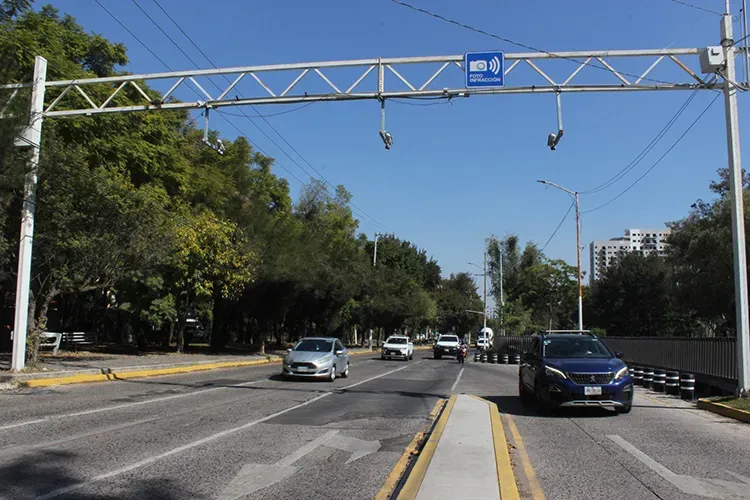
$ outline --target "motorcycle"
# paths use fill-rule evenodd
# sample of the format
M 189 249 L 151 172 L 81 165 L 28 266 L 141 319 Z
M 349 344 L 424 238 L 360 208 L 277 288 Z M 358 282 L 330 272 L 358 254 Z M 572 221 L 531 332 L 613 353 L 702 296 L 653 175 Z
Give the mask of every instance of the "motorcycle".
M 457 355 L 458 362 L 463 365 L 467 356 L 467 348 L 464 344 L 463 346 L 459 347 Z

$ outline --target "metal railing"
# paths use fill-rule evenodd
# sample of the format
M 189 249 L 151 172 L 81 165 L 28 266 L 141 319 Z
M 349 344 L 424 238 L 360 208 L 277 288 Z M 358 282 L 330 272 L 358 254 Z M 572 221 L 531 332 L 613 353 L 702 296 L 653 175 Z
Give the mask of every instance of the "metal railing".
M 736 381 L 738 376 L 736 350 L 736 338 L 694 338 L 672 337 L 609 337 L 602 339 L 611 350 L 622 352 L 626 362 L 651 367 L 690 373 L 700 376 Z
M 738 376 L 735 338 L 696 338 L 674 337 L 607 337 L 602 339 L 611 351 L 622 352 L 626 363 L 694 374 L 701 378 L 710 378 L 736 381 Z M 495 348 L 500 353 L 526 352 L 534 336 L 509 336 L 496 338 Z

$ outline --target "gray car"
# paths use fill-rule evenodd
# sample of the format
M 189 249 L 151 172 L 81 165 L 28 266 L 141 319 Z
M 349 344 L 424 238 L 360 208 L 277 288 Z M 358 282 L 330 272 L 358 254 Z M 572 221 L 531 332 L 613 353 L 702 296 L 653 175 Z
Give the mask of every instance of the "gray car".
M 284 378 L 298 377 L 303 378 L 326 379 L 333 381 L 339 376 L 345 378 L 349 376 L 349 366 L 350 362 L 348 353 L 341 341 L 335 338 L 309 337 L 300 340 L 293 348 L 289 349 L 283 361 L 282 374 Z

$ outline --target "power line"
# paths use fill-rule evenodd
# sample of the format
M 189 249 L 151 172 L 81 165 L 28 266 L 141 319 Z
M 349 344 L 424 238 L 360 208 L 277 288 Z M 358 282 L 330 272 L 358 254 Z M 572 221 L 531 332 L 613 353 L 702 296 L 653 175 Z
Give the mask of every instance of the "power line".
M 145 48 L 164 66 L 170 71 L 173 71 L 171 67 L 162 59 L 156 54 L 136 35 L 110 11 L 101 4 L 99 0 L 93 0 L 103 9 L 140 44 Z M 252 146 L 266 156 L 271 157 L 263 149 L 256 144 L 231 122 L 224 117 L 222 117 L 227 123 L 235 128 L 241 136 L 245 138 Z M 275 160 L 274 164 L 283 170 L 292 177 L 302 184 L 305 182 L 301 180 L 282 164 Z M 197 90 L 192 87 L 188 87 L 197 95 L 201 97 Z
M 536 52 L 546 54 L 553 58 L 567 60 L 611 73 L 613 72 L 605 66 L 589 62 L 579 60 L 571 57 L 563 56 L 519 42 L 497 35 L 461 22 L 410 4 L 399 0 L 391 0 L 393 3 L 421 13 L 459 27 L 508 43 L 512 45 Z M 670 82 L 619 71 L 618 74 L 662 84 L 677 85 L 673 82 Z
M 559 231 L 565 221 L 573 208 L 576 202 L 572 202 L 567 211 L 563 217 L 554 231 L 548 239 L 540 251 L 542 254 L 549 244 Z
M 677 111 L 651 142 L 627 165 L 611 178 L 603 183 L 589 190 L 580 193 L 586 195 L 595 193 L 606 189 L 614 184 L 625 176 L 636 167 L 661 140 L 677 121 L 698 93 L 695 89 Z
M 299 111 L 308 107 L 314 104 L 319 101 L 312 101 L 307 103 L 291 109 L 275 113 L 268 114 L 262 115 L 258 114 L 258 116 L 267 117 L 274 117 L 283 115 Z M 228 112 L 223 110 L 217 110 L 217 112 L 225 114 L 229 116 L 237 117 L 241 117 L 246 116 L 241 114 Z
M 716 14 L 714 15 L 723 16 L 724 13 L 705 8 L 700 6 L 696 5 L 680 0 L 670 0 L 673 2 L 680 5 L 707 13 Z
M 614 197 L 605 203 L 592 209 L 582 212 L 583 213 L 591 213 L 607 206 L 615 201 L 625 194 L 637 184 L 659 165 L 664 158 L 673 150 L 690 131 L 707 112 L 714 103 L 721 95 L 717 94 L 714 98 L 696 118 L 685 131 L 656 162 L 637 179 L 624 190 Z
M 311 162 L 296 149 L 276 127 L 267 120 L 265 116 L 258 113 L 252 105 L 251 107 L 256 115 L 264 121 L 282 140 L 295 153 L 315 172 L 324 183 L 333 189 L 333 185 L 323 175 Z M 193 39 L 179 24 L 157 0 L 151 0 L 168 18 L 209 63 L 216 69 L 219 69 L 213 61 L 198 45 Z M 264 131 L 240 108 L 240 113 L 247 119 L 275 146 L 297 166 L 310 177 L 315 178 L 310 173 L 295 160 Z M 352 208 L 357 210 L 369 223 L 388 231 L 388 228 L 355 204 L 354 202 L 350 201 Z M 147 14 L 147 16 L 160 30 L 190 61 L 197 69 L 199 65 L 187 55 L 184 51 L 158 24 L 152 17 Z M 138 6 L 141 11 L 145 13 L 136 0 L 131 0 Z M 221 75 L 227 83 L 231 83 L 226 75 Z M 212 80 L 212 84 L 221 92 L 222 91 Z

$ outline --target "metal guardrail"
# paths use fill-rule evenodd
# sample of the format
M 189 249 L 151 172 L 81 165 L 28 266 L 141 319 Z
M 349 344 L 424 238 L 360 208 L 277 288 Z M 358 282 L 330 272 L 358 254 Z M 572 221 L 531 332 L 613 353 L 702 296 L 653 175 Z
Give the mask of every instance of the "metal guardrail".
M 694 374 L 701 378 L 722 379 L 726 381 L 736 381 L 738 376 L 736 350 L 736 338 L 696 338 L 674 337 L 607 337 L 602 339 L 611 351 L 618 351 L 624 353 L 624 360 L 630 364 L 639 365 Z M 496 338 L 495 347 L 500 353 L 526 352 L 534 336 L 508 336 Z

